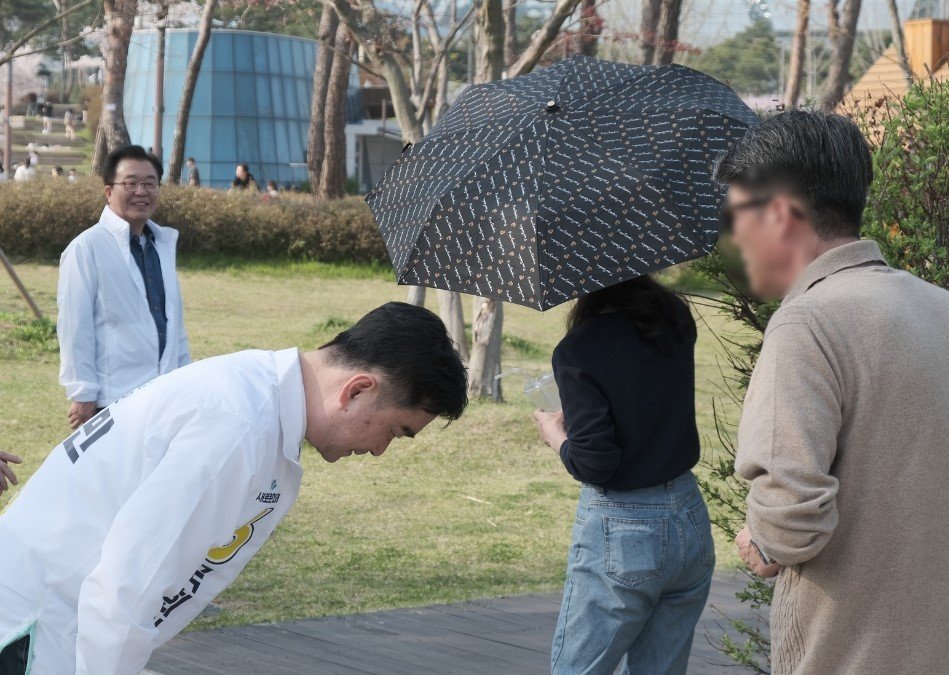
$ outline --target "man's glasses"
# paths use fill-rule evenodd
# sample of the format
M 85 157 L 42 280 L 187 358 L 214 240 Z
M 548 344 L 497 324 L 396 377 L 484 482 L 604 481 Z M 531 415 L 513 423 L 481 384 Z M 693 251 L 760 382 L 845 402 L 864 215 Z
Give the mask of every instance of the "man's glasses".
M 730 232 L 733 226 L 735 214 L 739 211 L 765 206 L 773 200 L 774 196 L 763 196 L 735 204 L 725 203 L 722 207 L 720 215 L 722 230 L 726 232 Z
M 137 191 L 139 187 L 143 187 L 147 193 L 157 193 L 160 186 L 159 182 L 152 180 L 148 180 L 146 181 L 127 181 L 112 183 L 111 186 L 121 186 L 126 192 L 133 193 Z

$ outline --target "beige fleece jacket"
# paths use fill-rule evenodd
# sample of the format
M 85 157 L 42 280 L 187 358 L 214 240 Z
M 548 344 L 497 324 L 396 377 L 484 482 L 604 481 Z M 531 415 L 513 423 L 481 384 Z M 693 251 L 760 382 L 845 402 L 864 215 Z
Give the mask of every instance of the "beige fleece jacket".
M 828 251 L 807 268 L 770 321 L 746 398 L 738 435 L 737 473 L 751 481 L 746 516 L 753 539 L 785 568 L 777 579 L 771 617 L 773 674 L 847 675 L 949 674 L 949 334 L 949 292 L 887 266 L 875 241 L 858 241 Z

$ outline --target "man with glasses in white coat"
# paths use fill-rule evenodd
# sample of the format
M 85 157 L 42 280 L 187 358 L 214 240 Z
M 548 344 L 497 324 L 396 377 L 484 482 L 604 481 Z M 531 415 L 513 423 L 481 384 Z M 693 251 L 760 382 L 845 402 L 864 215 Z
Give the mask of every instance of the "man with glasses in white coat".
M 157 207 L 162 166 L 158 158 L 135 145 L 118 149 L 108 156 L 103 166 L 104 192 L 107 202 L 99 222 L 76 237 L 61 256 L 57 301 L 59 311 L 57 325 L 61 359 L 60 381 L 72 403 L 67 414 L 70 425 L 75 430 L 102 409 L 136 387 L 192 361 L 184 325 L 181 295 L 175 269 L 177 230 L 162 227 L 150 220 Z

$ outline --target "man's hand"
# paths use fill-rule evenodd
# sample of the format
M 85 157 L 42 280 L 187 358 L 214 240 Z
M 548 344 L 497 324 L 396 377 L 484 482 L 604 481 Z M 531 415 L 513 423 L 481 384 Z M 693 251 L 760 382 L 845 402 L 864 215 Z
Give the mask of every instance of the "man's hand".
M 757 547 L 753 544 L 750 532 L 747 525 L 738 533 L 735 542 L 738 548 L 740 557 L 755 575 L 765 578 L 770 578 L 776 576 L 783 567 L 776 563 L 772 564 L 768 564 Z
M 12 454 L 0 451 L 0 495 L 9 488 L 8 482 L 13 485 L 18 485 L 18 480 L 14 472 L 8 465 L 10 463 L 18 464 L 22 462 L 21 458 Z
M 558 451 L 567 437 L 565 426 L 563 412 L 550 413 L 541 410 L 537 410 L 532 414 L 537 424 L 540 436 L 546 445 Z
M 72 429 L 76 429 L 90 419 L 96 412 L 96 402 L 79 402 L 73 401 L 68 413 L 68 420 Z

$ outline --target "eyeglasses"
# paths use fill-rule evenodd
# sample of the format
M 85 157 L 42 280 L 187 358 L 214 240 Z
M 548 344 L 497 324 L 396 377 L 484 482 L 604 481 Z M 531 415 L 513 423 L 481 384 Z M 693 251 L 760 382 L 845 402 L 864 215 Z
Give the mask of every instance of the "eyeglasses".
M 151 180 L 146 181 L 127 181 L 112 183 L 108 185 L 113 186 L 122 186 L 126 192 L 133 193 L 137 191 L 139 187 L 143 188 L 149 193 L 157 193 L 161 183 Z
M 757 208 L 766 205 L 771 202 L 774 197 L 774 195 L 755 198 L 735 204 L 725 203 L 722 207 L 720 215 L 722 230 L 727 232 L 732 230 L 733 223 L 736 212 L 753 208 Z

